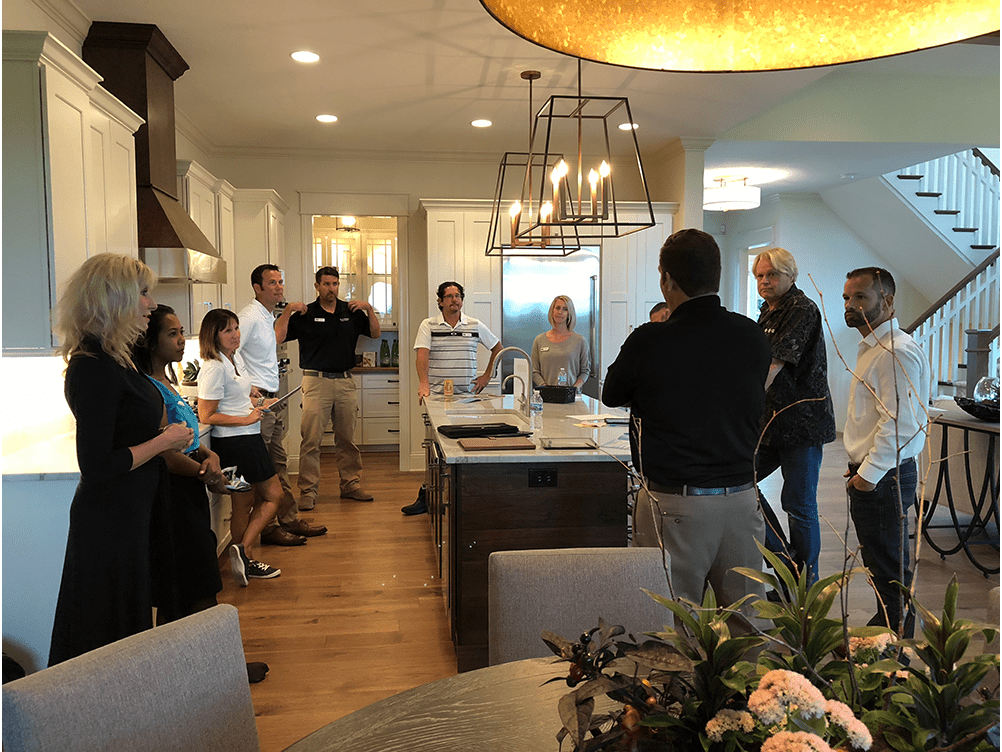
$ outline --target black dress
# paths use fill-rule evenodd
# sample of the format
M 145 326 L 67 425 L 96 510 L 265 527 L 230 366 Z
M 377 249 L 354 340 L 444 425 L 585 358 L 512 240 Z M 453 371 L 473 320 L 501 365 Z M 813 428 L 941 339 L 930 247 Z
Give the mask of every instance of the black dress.
M 160 600 L 169 571 L 156 575 L 150 566 L 168 547 L 166 466 L 159 456 L 131 470 L 133 459 L 129 448 L 151 439 L 159 432 L 164 408 L 160 394 L 145 375 L 120 365 L 94 341 L 85 339 L 84 346 L 92 355 L 78 354 L 71 359 L 66 372 L 65 396 L 76 421 L 76 448 L 81 477 L 71 506 L 69 531 L 49 655 L 49 666 L 152 627 L 152 606 Z

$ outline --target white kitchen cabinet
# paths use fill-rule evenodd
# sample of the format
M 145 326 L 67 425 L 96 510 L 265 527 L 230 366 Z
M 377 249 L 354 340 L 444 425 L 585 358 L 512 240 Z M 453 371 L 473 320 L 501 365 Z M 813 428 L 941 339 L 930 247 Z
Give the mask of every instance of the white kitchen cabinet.
M 664 241 L 672 232 L 672 216 L 677 210 L 677 204 L 660 204 L 654 204 L 656 226 L 619 238 L 607 238 L 602 243 L 601 273 L 602 277 L 602 308 L 601 373 L 598 377 L 604 381 L 605 372 L 617 356 L 622 344 L 633 329 L 649 320 L 649 310 L 655 303 L 663 301 L 658 274 L 659 252 Z M 625 212 L 626 221 L 641 221 L 641 215 Z
M 45 32 L 3 31 L 3 238 L 4 260 L 3 291 L 3 346 L 5 354 L 47 353 L 55 344 L 50 317 L 66 279 L 90 256 L 109 251 L 138 257 L 136 214 L 134 133 L 144 121 L 98 85 L 102 78 L 67 47 Z
M 276 191 L 268 189 L 234 189 L 233 194 L 233 212 L 235 236 L 233 276 L 235 310 L 239 310 L 254 298 L 249 277 L 254 268 L 261 264 L 268 263 L 275 264 L 285 271 L 285 239 L 284 218 L 290 207 Z
M 357 409 L 354 437 L 356 446 L 398 445 L 400 432 L 400 378 L 398 372 L 383 372 L 365 373 L 353 372 L 352 376 L 356 387 Z M 332 425 L 328 422 L 325 428 L 325 434 L 322 444 L 329 447 L 334 445 Z
M 220 300 L 222 307 L 236 311 L 236 291 L 239 286 L 240 281 L 235 278 L 235 234 L 233 198 L 235 190 L 233 186 L 225 180 L 220 179 L 215 182 L 215 201 L 217 220 L 217 243 L 216 248 L 225 262 L 228 270 L 226 282 L 220 286 Z M 249 284 L 249 279 L 245 281 Z
M 439 314 L 435 291 L 442 281 L 456 281 L 464 286 L 465 296 L 463 309 L 466 314 L 484 322 L 492 332 L 500 336 L 502 322 L 501 257 L 485 255 L 491 212 L 491 201 L 447 200 L 423 200 L 421 204 L 427 214 L 428 300 L 428 317 Z M 489 352 L 484 348 L 478 348 L 478 368 L 482 372 L 489 360 Z
M 216 191 L 217 179 L 197 163 L 192 161 L 177 161 L 178 196 L 181 205 L 202 232 L 213 244 L 218 252 L 219 235 Z M 198 283 L 190 285 L 191 333 L 198 333 L 202 319 L 208 311 L 221 306 L 221 286 L 217 284 L 205 284 Z

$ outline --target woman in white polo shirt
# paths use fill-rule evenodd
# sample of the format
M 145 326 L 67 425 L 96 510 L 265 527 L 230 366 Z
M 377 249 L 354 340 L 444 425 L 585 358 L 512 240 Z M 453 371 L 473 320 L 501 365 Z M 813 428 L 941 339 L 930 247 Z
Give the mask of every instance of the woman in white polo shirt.
M 280 575 L 281 571 L 253 558 L 252 546 L 269 520 L 275 515 L 283 490 L 260 433 L 260 423 L 263 413 L 274 400 L 256 399 L 252 406 L 252 384 L 239 353 L 240 335 L 238 316 L 228 309 L 212 309 L 203 318 L 199 335 L 200 352 L 203 362 L 198 378 L 199 386 L 198 412 L 200 422 L 211 425 L 211 444 L 223 467 L 237 466 L 237 471 L 251 486 L 251 490 L 232 493 L 231 544 L 229 554 L 233 573 L 238 585 L 247 586 L 249 579 L 270 579 Z

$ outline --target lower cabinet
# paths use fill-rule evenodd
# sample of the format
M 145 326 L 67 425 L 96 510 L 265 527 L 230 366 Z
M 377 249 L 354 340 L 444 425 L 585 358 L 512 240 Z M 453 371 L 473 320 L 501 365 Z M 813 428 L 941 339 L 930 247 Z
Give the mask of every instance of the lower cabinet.
M 399 374 L 395 371 L 365 372 L 360 373 L 356 371 L 351 374 L 356 386 L 357 412 L 354 434 L 355 444 L 359 446 L 395 446 L 399 444 L 400 403 L 399 388 Z M 334 446 L 333 426 L 328 422 L 322 444 L 326 446 Z

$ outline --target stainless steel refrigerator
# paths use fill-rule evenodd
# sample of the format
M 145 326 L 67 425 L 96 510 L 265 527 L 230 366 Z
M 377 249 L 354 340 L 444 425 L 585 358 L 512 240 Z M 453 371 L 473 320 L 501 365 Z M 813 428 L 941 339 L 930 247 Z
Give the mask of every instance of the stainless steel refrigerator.
M 589 396 L 598 397 L 600 369 L 600 257 L 598 248 L 584 248 L 572 254 L 561 257 L 505 257 L 502 266 L 502 295 L 503 305 L 501 338 L 504 346 L 517 346 L 530 354 L 534 337 L 552 328 L 548 320 L 549 306 L 556 295 L 567 295 L 573 302 L 577 317 L 574 330 L 588 341 L 591 361 L 591 375 L 581 390 Z M 504 377 L 512 373 L 512 360 L 506 353 L 501 372 Z M 516 380 L 512 378 L 503 391 L 510 393 Z

